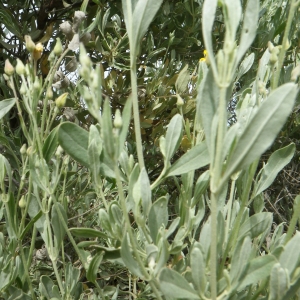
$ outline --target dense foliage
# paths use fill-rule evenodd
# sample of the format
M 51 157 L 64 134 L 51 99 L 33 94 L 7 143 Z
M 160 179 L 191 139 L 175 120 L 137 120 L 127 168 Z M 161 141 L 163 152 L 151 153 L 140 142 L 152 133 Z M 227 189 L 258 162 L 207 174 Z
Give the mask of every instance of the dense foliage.
M 300 207 L 298 194 L 299 126 L 298 108 L 299 46 L 299 1 L 245 0 L 187 0 L 57 1 L 10 1 L 0 2 L 1 27 L 0 106 L 0 229 L 0 298 L 7 299 L 205 299 L 269 299 L 299 299 L 299 266 L 300 260 L 298 222 Z

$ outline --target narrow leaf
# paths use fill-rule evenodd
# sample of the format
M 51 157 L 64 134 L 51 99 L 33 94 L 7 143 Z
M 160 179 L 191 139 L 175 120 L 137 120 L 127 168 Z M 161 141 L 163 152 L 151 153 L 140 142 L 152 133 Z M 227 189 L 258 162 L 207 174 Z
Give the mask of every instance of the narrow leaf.
M 241 134 L 227 164 L 227 169 L 222 181 L 227 180 L 232 174 L 248 165 L 256 159 L 268 149 L 276 137 L 291 111 L 293 107 L 296 96 L 298 92 L 297 85 L 292 83 L 288 83 L 283 85 L 270 94 L 270 95 L 261 105 Z
M 124 235 L 124 237 L 122 242 L 121 251 L 121 256 L 123 261 L 126 266 L 132 273 L 133 274 L 141 278 L 143 278 L 142 272 L 141 272 L 139 267 L 135 259 L 133 258 L 128 241 L 128 236 L 126 232 Z
M 166 141 L 165 148 L 166 154 L 165 152 L 166 161 L 168 162 L 172 157 L 177 149 L 178 149 L 180 140 L 182 133 L 182 116 L 178 114 L 176 114 L 171 120 L 168 127 L 166 135 Z
M 209 164 L 210 160 L 206 142 L 202 142 L 194 147 L 182 156 L 168 169 L 166 177 L 167 176 L 175 176 L 187 173 L 190 171 L 198 169 Z
M 248 235 L 252 238 L 252 239 L 257 237 L 269 229 L 272 223 L 273 218 L 272 213 L 267 212 L 264 212 L 253 215 L 242 224 L 240 228 L 239 233 L 238 239 L 240 239 Z
M 102 232 L 101 231 L 90 228 L 69 228 L 70 231 L 74 236 L 88 238 L 97 238 L 95 237 L 102 238 L 108 238 L 107 235 Z
M 216 12 L 217 4 L 217 0 L 206 0 L 203 5 L 202 18 L 202 27 L 203 37 L 205 45 L 205 47 L 208 52 L 209 59 L 210 61 L 215 78 L 219 78 L 217 76 L 217 68 L 216 63 L 214 57 L 212 41 L 212 30 L 214 22 Z
M 43 156 L 46 162 L 48 163 L 54 154 L 57 148 L 58 144 L 58 127 L 55 127 L 48 136 L 45 141 L 43 146 L 42 153 L 43 151 Z
M 289 279 L 285 269 L 282 268 L 279 263 L 276 263 L 273 267 L 271 272 L 270 281 L 270 294 L 268 299 L 271 300 L 280 300 L 284 299 L 285 292 L 286 292 L 289 286 Z
M 276 150 L 270 157 L 267 163 L 263 169 L 261 174 L 260 179 L 257 185 L 256 190 L 255 196 L 259 195 L 259 194 L 265 190 L 272 184 L 275 179 L 277 175 L 291 160 L 294 154 L 295 150 L 295 145 L 296 144 L 292 143 L 291 144 L 283 148 Z
M 188 69 L 188 65 L 186 65 L 180 72 L 175 83 L 176 91 L 178 94 L 182 93 L 186 90 L 188 83 L 190 79 L 190 75 Z
M 241 35 L 240 44 L 238 48 L 237 57 L 237 63 L 240 63 L 239 62 L 252 43 L 256 35 L 256 31 L 258 22 L 259 14 L 259 1 L 257 0 L 248 0 L 247 5 L 245 9 L 243 25 Z
M 104 252 L 98 252 L 92 259 L 90 263 L 87 271 L 86 276 L 89 281 L 94 283 L 96 281 L 97 277 L 98 270 L 103 258 Z

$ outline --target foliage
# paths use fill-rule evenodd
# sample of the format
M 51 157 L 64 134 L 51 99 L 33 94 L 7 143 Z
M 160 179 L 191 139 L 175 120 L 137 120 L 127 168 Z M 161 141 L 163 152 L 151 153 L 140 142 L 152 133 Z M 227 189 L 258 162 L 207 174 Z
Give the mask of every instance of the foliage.
M 296 230 L 300 208 L 299 195 L 293 199 L 293 209 L 286 225 L 278 222 L 273 226 L 274 215 L 266 204 L 267 192 L 279 172 L 292 160 L 298 144 L 293 143 L 298 126 L 296 109 L 299 86 L 298 28 L 297 19 L 299 1 L 284 2 L 280 1 L 200 0 L 168 1 L 136 0 L 108 1 L 95 0 L 90 2 L 33 1 L 0 3 L 0 11 L 3 21 L 1 28 L 4 65 L 2 71 L 0 111 L 1 126 L 0 183 L 1 190 L 0 211 L 1 228 L 0 239 L 0 294 L 3 299 L 188 299 L 299 299 L 300 233 Z

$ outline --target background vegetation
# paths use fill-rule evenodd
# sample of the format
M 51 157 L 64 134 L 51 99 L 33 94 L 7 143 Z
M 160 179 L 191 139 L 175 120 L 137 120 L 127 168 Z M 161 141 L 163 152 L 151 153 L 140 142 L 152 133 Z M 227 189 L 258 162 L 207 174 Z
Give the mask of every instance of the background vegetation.
M 209 173 L 215 163 L 202 142 L 208 135 L 197 103 L 218 83 L 210 71 L 214 54 L 226 47 L 225 43 L 234 12 L 230 3 L 240 2 L 243 14 L 247 11 L 247 1 L 219 1 L 214 21 L 212 16 L 212 50 L 207 52 L 207 41 L 202 26 L 204 20 L 202 0 L 158 1 L 159 5 L 146 7 L 148 25 L 135 42 L 129 29 L 129 17 L 124 10 L 125 3 L 135 6 L 139 1 L 10 1 L 0 2 L 1 29 L 0 50 L 0 83 L 1 149 L 0 176 L 1 197 L 0 208 L 0 296 L 4 299 L 176 299 L 214 299 L 210 245 L 210 237 L 212 185 Z M 273 143 L 259 159 L 235 170 L 241 173 L 229 175 L 228 189 L 223 187 L 219 199 L 219 211 L 223 211 L 224 219 L 218 217 L 218 234 L 226 224 L 226 241 L 218 240 L 218 261 L 222 266 L 215 277 L 219 299 L 298 299 L 299 266 L 298 233 L 291 239 L 298 222 L 298 189 L 299 133 L 298 98 L 287 119 Z M 299 68 L 299 1 L 259 0 L 260 5 L 255 38 L 232 75 L 226 93 L 226 132 L 245 116 L 252 117 L 251 112 L 241 113 L 245 107 L 255 110 L 260 103 L 246 104 L 245 98 L 255 92 L 262 103 L 273 90 L 289 82 L 298 82 Z M 254 218 L 257 222 L 255 229 L 245 227 L 249 234 L 242 234 L 233 229 L 244 223 L 252 224 Z M 131 113 L 137 95 L 140 127 Z M 236 29 L 235 41 L 239 44 L 243 34 L 242 19 Z M 294 265 L 287 263 L 283 257 L 294 251 Z M 231 258 L 239 256 L 244 263 L 234 263 Z M 275 292 L 272 288 L 280 283 L 283 290 Z M 243 252 L 249 246 L 252 250 L 247 255 Z M 142 144 L 143 162 L 138 144 Z M 249 273 L 262 268 L 264 272 Z M 266 254 L 267 259 L 256 260 Z M 191 265 L 199 265 L 196 271 Z M 3 63 L 8 59 L 12 65 Z

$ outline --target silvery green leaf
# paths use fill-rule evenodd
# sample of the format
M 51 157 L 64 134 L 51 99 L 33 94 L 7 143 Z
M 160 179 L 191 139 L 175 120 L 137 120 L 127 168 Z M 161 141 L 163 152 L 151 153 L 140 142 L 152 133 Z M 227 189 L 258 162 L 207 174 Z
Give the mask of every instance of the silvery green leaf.
M 253 215 L 246 220 L 240 227 L 238 236 L 238 240 L 248 235 L 253 239 L 266 232 L 269 230 L 272 224 L 273 216 L 273 214 L 268 212 L 264 212 Z
M 119 134 L 119 149 L 120 147 L 119 153 L 121 153 L 124 147 L 125 142 L 128 134 L 128 127 L 129 129 L 130 122 L 132 115 L 132 98 L 133 97 L 129 96 L 123 109 L 122 114 L 122 127 Z
M 277 259 L 272 255 L 266 255 L 258 257 L 255 258 L 250 261 L 245 269 L 246 272 L 243 275 L 243 279 L 239 283 L 237 289 L 239 291 L 243 290 L 246 287 L 250 285 L 255 284 L 260 281 L 268 277 L 269 277 L 271 271 L 274 265 L 275 263 L 276 265 Z
M 236 37 L 236 32 L 240 22 L 241 14 L 242 10 L 241 9 L 241 5 L 240 0 L 224 0 L 223 3 L 223 10 L 226 28 L 226 32 L 225 41 L 227 34 L 230 38 L 230 43 L 231 41 L 234 46 L 234 44 Z M 223 46 L 226 47 L 226 45 Z
M 157 235 L 159 230 L 162 226 L 165 228 L 167 227 L 168 219 L 168 201 L 166 197 L 161 197 L 153 203 L 150 209 L 148 221 L 148 224 L 152 240 L 156 245 Z
M 279 261 L 280 265 L 284 268 L 288 270 L 289 275 L 291 276 L 296 268 L 299 267 L 300 257 L 299 244 L 300 246 L 300 232 L 296 231 L 295 235 L 293 237 L 284 247 L 284 251 L 281 253 Z
M 257 111 L 243 131 L 237 142 L 232 154 L 227 163 L 226 171 L 223 177 L 223 183 L 235 172 L 241 170 L 263 154 L 270 146 L 276 137 L 294 106 L 294 103 L 298 90 L 297 86 L 291 82 L 287 84 L 283 85 L 271 93 L 269 97 L 260 105 Z
M 171 269 L 168 268 L 164 268 L 161 272 L 159 278 L 161 289 L 164 295 L 173 299 L 200 299 L 196 292 L 189 284 L 185 278 L 175 271 Z
M 260 60 L 259 65 L 258 71 L 257 73 L 258 79 L 265 82 L 269 79 L 268 76 L 266 77 L 270 68 L 269 64 L 270 55 L 271 55 L 269 50 L 267 49 L 266 49 L 263 55 Z
M 242 31 L 241 35 L 240 44 L 238 48 L 237 57 L 237 63 L 239 62 L 252 43 L 256 35 L 256 31 L 258 22 L 259 14 L 259 1 L 257 0 L 251 0 L 253 1 L 248 0 L 247 3 L 244 14 L 244 17 Z
M 134 186 L 133 191 L 133 197 L 135 201 L 136 205 L 138 205 L 141 199 L 142 202 L 143 212 L 143 213 L 145 217 L 147 217 L 151 206 L 151 190 L 150 183 L 147 172 L 146 171 L 144 167 L 141 171 L 138 179 Z
M 179 94 L 184 92 L 187 88 L 188 83 L 190 79 L 190 74 L 188 69 L 188 65 L 186 65 L 180 72 L 175 83 L 176 92 Z
M 276 150 L 270 157 L 267 163 L 264 167 L 260 176 L 259 182 L 258 182 L 256 187 L 255 188 L 255 196 L 259 195 L 259 194 L 265 190 L 272 184 L 275 179 L 277 175 L 291 160 L 294 154 L 295 150 L 295 145 L 296 144 L 292 143 L 291 144 L 283 148 Z
M 129 270 L 133 274 L 141 278 L 143 278 L 143 275 L 138 264 L 134 258 L 132 253 L 131 252 L 130 247 L 128 241 L 129 238 L 127 233 L 125 232 L 121 247 L 121 256 L 124 263 Z
M 68 220 L 66 212 L 63 207 L 60 203 L 57 203 L 52 206 L 51 215 L 51 226 L 52 224 L 54 238 L 55 246 L 58 250 L 58 252 L 61 248 L 61 245 L 65 235 L 66 231 L 63 225 L 63 222 L 68 223 Z M 62 221 L 59 215 L 58 210 L 59 210 L 63 218 L 63 220 Z
M 162 3 L 162 0 L 155 0 L 157 1 L 149 0 L 122 0 L 122 4 L 124 15 L 125 22 L 127 29 L 131 45 L 132 50 L 136 55 L 139 51 L 139 45 L 140 41 L 145 34 L 151 22 L 155 16 L 158 10 Z
M 202 30 L 205 47 L 208 53 L 208 55 L 214 75 L 217 80 L 218 76 L 218 75 L 216 63 L 214 57 L 212 41 L 212 30 L 214 22 L 217 5 L 217 0 L 206 0 L 203 5 L 202 18 Z
M 16 99 L 15 98 L 11 98 L 9 99 L 1 100 L 0 103 L 0 119 L 2 119 L 10 110 L 14 105 L 16 101 Z
M 172 157 L 179 146 L 182 133 L 182 116 L 179 114 L 175 114 L 177 115 L 173 116 L 168 126 L 167 133 L 166 131 L 165 146 L 165 151 L 166 162 L 169 162 Z
M 203 143 L 198 144 L 191 149 L 177 160 L 167 171 L 166 177 L 167 176 L 174 176 L 184 174 L 202 167 L 208 165 L 210 160 L 206 142 L 201 142 Z
M 114 157 L 115 151 L 115 147 L 113 131 L 112 118 L 111 109 L 109 101 L 109 99 L 106 99 L 104 103 L 103 111 L 103 115 L 101 121 L 101 130 L 103 137 L 103 145 L 106 153 L 112 160 Z
M 195 201 L 197 201 L 197 200 L 206 190 L 208 188 L 209 182 L 210 177 L 209 170 L 207 170 L 199 176 L 195 185 L 194 196 Z
M 240 279 L 245 269 L 251 254 L 251 249 L 252 245 L 251 240 L 249 236 L 247 236 L 244 238 L 237 242 L 234 252 L 232 257 L 234 258 L 231 262 L 230 277 L 233 285 L 236 286 Z
M 206 286 L 207 281 L 206 274 L 206 266 L 201 249 L 200 245 L 197 241 L 193 246 L 191 253 L 191 265 L 193 284 L 197 290 L 200 295 L 200 293 L 204 294 Z
M 218 106 L 219 90 L 217 85 L 214 79 L 213 74 L 210 68 L 198 89 L 197 104 L 197 115 L 200 116 L 202 125 L 205 133 L 205 137 L 206 141 L 209 151 L 210 156 L 213 157 L 214 139 L 212 135 L 212 125 L 214 117 L 216 114 Z
M 289 285 L 289 277 L 286 271 L 286 269 L 282 268 L 279 263 L 275 263 L 273 267 L 271 272 L 270 279 L 270 292 L 268 300 L 277 300 L 288 299 L 284 297 L 285 293 L 288 289 Z
M 92 125 L 90 127 L 89 135 L 88 156 L 89 164 L 91 172 L 94 178 L 94 181 L 97 183 L 98 176 L 100 171 L 100 155 L 102 151 L 102 141 L 100 137 L 100 134 L 96 126 Z
M 237 81 L 246 73 L 247 73 L 253 64 L 255 55 L 256 54 L 252 53 L 246 57 L 242 62 L 239 67 L 236 78 L 236 82 Z

